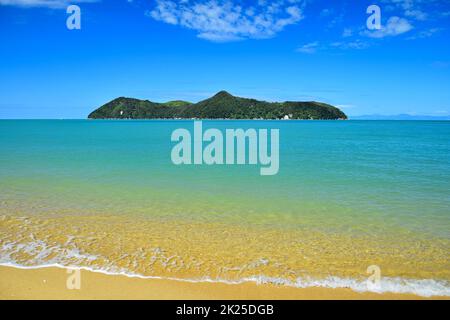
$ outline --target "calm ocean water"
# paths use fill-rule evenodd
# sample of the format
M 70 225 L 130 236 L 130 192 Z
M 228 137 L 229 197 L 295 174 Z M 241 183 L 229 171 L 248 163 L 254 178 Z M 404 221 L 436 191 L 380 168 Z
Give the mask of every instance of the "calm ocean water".
M 274 176 L 259 176 L 259 166 L 174 166 L 170 160 L 172 130 L 179 128 L 192 128 L 193 121 L 1 120 L 0 129 L 0 262 L 26 266 L 53 264 L 73 264 L 102 270 L 147 276 L 234 281 L 252 279 L 295 285 L 351 286 L 356 290 L 363 290 L 367 266 L 378 265 L 384 277 L 382 291 L 412 292 L 425 295 L 450 293 L 450 122 L 420 121 L 203 121 L 204 128 L 276 128 L 280 130 L 280 172 Z

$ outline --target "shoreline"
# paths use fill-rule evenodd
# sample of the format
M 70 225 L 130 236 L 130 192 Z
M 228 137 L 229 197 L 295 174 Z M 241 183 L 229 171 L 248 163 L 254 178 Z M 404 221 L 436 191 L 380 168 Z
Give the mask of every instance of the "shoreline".
M 47 299 L 51 300 L 94 299 L 181 300 L 262 300 L 266 299 L 277 300 L 315 300 L 319 299 L 332 300 L 338 299 L 353 300 L 383 300 L 387 299 L 404 300 L 441 299 L 448 300 L 450 297 L 443 297 L 435 296 L 428 298 L 410 294 L 362 292 L 357 292 L 347 288 L 329 288 L 317 287 L 299 288 L 270 284 L 258 284 L 254 282 L 245 282 L 238 284 L 230 284 L 219 282 L 199 282 L 152 278 L 134 277 L 108 274 L 97 271 L 91 271 L 84 269 L 80 269 L 80 289 L 67 289 L 68 278 L 75 275 L 66 268 L 53 266 L 24 268 L 9 266 L 0 266 L 0 300 L 23 299 Z

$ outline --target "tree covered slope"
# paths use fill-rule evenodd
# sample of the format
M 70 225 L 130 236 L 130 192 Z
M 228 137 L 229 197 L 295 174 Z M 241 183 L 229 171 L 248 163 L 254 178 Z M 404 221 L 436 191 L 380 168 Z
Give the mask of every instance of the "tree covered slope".
M 141 100 L 121 97 L 113 100 L 102 106 L 91 113 L 87 118 L 94 119 L 204 119 L 281 119 L 285 118 L 294 119 L 327 119 L 331 120 L 336 119 L 347 119 L 347 117 L 341 110 L 328 104 L 316 102 L 296 102 L 292 101 L 282 102 L 269 102 L 233 96 L 225 91 L 221 91 L 212 97 L 194 104 L 184 101 L 173 101 L 165 103 L 157 103 L 146 100 Z

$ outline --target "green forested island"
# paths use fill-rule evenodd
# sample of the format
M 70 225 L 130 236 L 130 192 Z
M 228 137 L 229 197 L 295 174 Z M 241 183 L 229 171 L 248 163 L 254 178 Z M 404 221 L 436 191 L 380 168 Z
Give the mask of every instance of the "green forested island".
M 317 120 L 324 119 L 328 120 L 347 119 L 347 116 L 339 109 L 335 107 L 324 103 L 316 102 L 296 102 L 292 101 L 282 102 L 269 102 L 246 98 L 236 97 L 225 91 L 221 91 L 212 97 L 197 103 L 192 103 L 184 101 L 172 101 L 165 103 L 159 103 L 137 99 L 120 97 L 109 102 L 92 112 L 88 117 L 90 119 L 308 119 Z

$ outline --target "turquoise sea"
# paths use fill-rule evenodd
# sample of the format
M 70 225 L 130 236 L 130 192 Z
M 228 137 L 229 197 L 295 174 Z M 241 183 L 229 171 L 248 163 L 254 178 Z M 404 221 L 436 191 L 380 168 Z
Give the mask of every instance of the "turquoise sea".
M 273 282 L 282 285 L 306 286 L 349 287 L 359 291 L 369 290 L 365 285 L 368 266 L 375 265 L 381 269 L 381 284 L 374 291 L 410 292 L 425 296 L 450 294 L 450 122 L 441 121 L 203 121 L 203 129 L 264 128 L 280 130 L 280 170 L 276 176 L 260 176 L 259 165 L 174 166 L 171 161 L 171 132 L 178 128 L 192 129 L 194 121 L 0 120 L 0 263 L 30 267 L 42 265 L 76 265 L 109 272 L 119 272 L 142 276 L 197 280 Z

